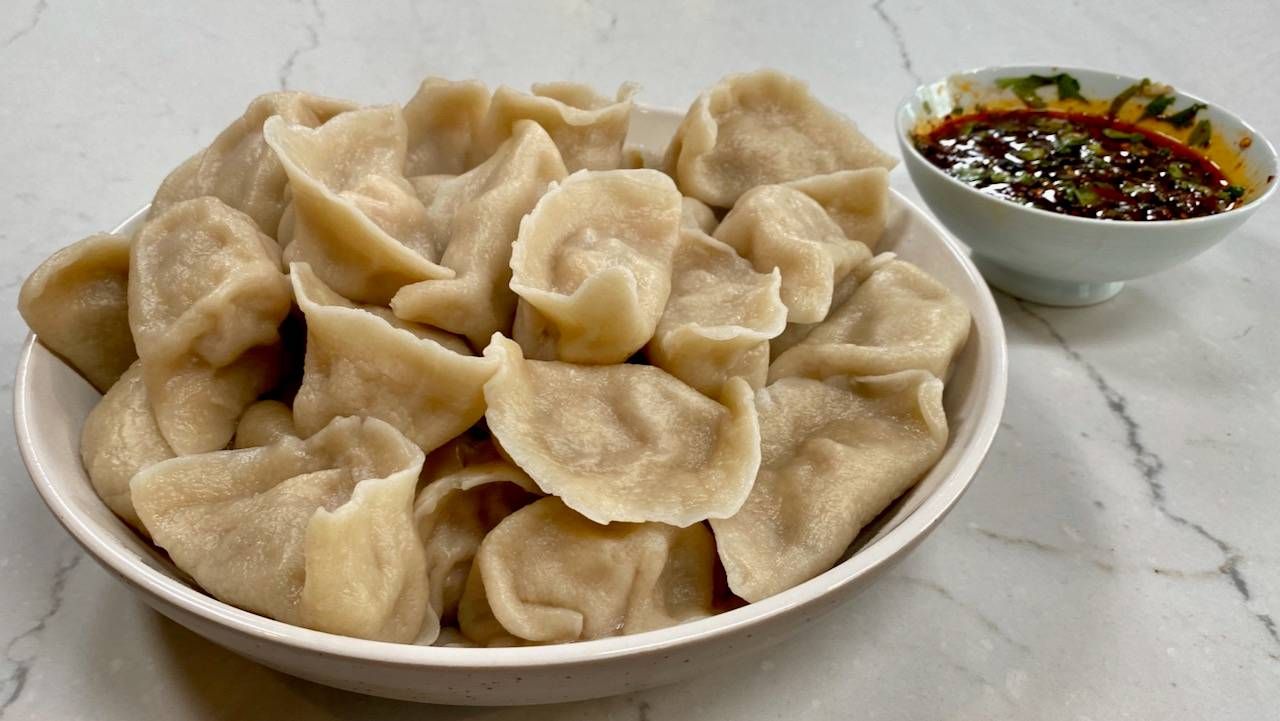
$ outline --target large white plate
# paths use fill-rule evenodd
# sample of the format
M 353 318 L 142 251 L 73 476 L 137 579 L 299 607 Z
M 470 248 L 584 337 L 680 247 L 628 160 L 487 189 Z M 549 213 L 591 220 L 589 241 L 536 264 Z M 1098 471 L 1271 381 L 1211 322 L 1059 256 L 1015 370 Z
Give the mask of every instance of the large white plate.
M 967 303 L 975 320 L 969 342 L 958 356 L 944 399 L 951 429 L 948 448 L 934 469 L 855 542 L 847 559 L 822 575 L 774 597 L 707 619 L 631 636 L 548 647 L 477 649 L 422 647 L 352 639 L 288 625 L 218 602 L 190 585 L 171 563 L 114 516 L 97 498 L 78 458 L 81 424 L 99 397 L 93 388 L 37 342 L 29 338 L 17 368 L 14 417 L 20 448 L 36 487 L 54 514 L 92 557 L 161 613 L 216 643 L 279 670 L 328 685 L 387 697 L 443 703 L 487 705 L 542 703 L 609 695 L 672 682 L 773 644 L 848 599 L 923 539 L 958 500 L 986 455 L 1002 414 L 1007 380 L 1005 339 L 1000 317 L 986 285 L 958 245 L 919 209 L 894 191 L 888 228 L 880 249 L 892 251 L 925 269 Z M 652 156 L 660 153 L 682 115 L 668 110 L 640 108 L 634 113 L 630 143 Z M 129 232 L 140 225 L 145 209 L 128 218 L 116 231 Z

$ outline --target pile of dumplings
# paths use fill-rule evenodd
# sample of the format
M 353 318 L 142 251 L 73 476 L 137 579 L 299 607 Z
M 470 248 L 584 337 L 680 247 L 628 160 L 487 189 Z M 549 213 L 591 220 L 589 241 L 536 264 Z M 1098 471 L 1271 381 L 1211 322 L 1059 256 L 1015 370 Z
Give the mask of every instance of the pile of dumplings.
M 971 325 L 965 304 L 919 268 L 875 249 L 885 229 L 891 159 L 793 77 L 763 71 L 727 77 L 695 100 L 662 158 L 625 145 L 634 93 L 627 85 L 612 99 L 570 82 L 535 85 L 532 93 L 429 77 L 406 105 L 365 106 L 291 91 L 261 95 L 209 145 L 167 176 L 135 235 L 93 235 L 55 253 L 25 281 L 18 307 L 40 340 L 105 394 L 84 423 L 81 452 L 87 475 L 103 501 L 211 595 L 243 609 L 311 629 L 389 642 L 485 646 L 563 643 L 663 628 L 777 594 L 832 568 L 862 529 L 933 466 L 948 441 L 942 382 Z

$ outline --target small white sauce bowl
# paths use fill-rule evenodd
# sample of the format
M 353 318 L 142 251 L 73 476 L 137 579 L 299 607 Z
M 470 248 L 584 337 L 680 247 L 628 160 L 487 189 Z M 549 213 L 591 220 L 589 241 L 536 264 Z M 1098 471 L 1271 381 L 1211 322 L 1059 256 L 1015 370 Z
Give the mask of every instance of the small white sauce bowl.
M 1216 143 L 1249 139 L 1247 147 L 1234 149 L 1242 164 L 1237 173 L 1247 179 L 1245 202 L 1228 212 L 1182 220 L 1158 221 L 1125 221 L 1084 218 L 1042 210 L 982 192 L 953 177 L 931 163 L 914 147 L 913 134 L 917 128 L 938 121 L 959 107 L 964 115 L 973 112 L 975 104 L 1009 104 L 1012 94 L 995 86 L 997 78 L 1068 73 L 1079 81 L 1084 98 L 1108 101 L 1140 78 L 1081 68 L 1033 65 L 988 67 L 955 74 L 936 82 L 921 85 L 900 104 L 896 116 L 897 137 L 909 174 L 927 205 L 949 230 L 972 249 L 973 260 L 990 284 L 1020 298 L 1051 305 L 1080 306 L 1106 301 L 1121 290 L 1124 281 L 1160 272 L 1204 252 L 1236 229 L 1276 191 L 1277 157 L 1275 148 L 1251 126 L 1221 107 L 1174 88 L 1176 110 L 1198 101 L 1209 106 L 1196 117 L 1210 119 Z M 1051 85 L 1040 92 L 1047 100 L 1056 97 Z

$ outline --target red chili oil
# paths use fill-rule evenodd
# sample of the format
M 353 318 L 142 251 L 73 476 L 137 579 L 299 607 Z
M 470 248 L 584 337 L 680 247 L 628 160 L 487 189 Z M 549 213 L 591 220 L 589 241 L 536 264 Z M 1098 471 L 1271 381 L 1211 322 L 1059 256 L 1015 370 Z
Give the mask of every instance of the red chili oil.
M 1230 184 L 1219 166 L 1183 143 L 1109 117 L 1051 110 L 1021 109 L 977 113 L 950 119 L 932 131 L 915 137 L 916 149 L 944 172 L 986 193 L 1040 209 L 1087 218 L 1147 221 L 1184 219 L 1224 212 L 1238 205 L 1245 189 Z

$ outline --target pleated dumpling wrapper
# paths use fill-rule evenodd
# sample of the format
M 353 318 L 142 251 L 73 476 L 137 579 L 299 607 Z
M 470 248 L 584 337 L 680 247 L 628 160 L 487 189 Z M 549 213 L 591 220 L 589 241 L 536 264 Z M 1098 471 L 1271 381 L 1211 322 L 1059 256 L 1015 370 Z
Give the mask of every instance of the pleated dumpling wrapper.
M 556 498 L 544 498 L 508 516 L 482 541 L 459 610 L 460 629 L 474 642 L 487 646 L 508 633 L 518 642 L 558 643 L 645 632 L 712 615 L 714 544 L 710 532 L 700 523 L 682 529 L 659 523 L 615 523 L 602 526 L 583 517 Z
M 129 483 L 137 472 L 175 455 L 160 432 L 155 420 L 143 380 L 140 362 L 135 362 L 106 393 L 86 418 L 81 437 L 80 453 L 84 466 L 96 493 L 117 516 L 145 533 L 132 502 Z
M 273 116 L 264 125 L 264 137 L 287 171 L 293 198 L 293 230 L 284 255 L 287 262 L 306 262 L 329 285 L 345 297 L 364 303 L 387 304 L 401 286 L 423 280 L 454 277 L 453 271 L 437 263 L 444 249 L 433 244 L 425 208 L 403 174 L 407 149 L 407 128 L 399 107 L 383 106 L 345 112 L 314 129 Z
M 431 456 L 448 455 L 453 462 L 441 464 L 437 461 L 431 469 L 424 468 L 422 479 L 427 483 L 418 494 L 414 509 L 418 530 L 425 549 L 430 607 L 417 641 L 420 645 L 436 643 L 441 624 L 454 619 L 476 553 L 484 537 L 505 518 L 542 495 L 533 481 L 515 465 L 501 457 L 490 441 L 474 441 L 465 435 L 434 452 Z
M 138 357 L 129 327 L 127 294 L 130 245 L 129 237 L 107 234 L 95 234 L 57 251 L 37 267 L 23 284 L 19 294 L 18 307 L 20 314 L 46 347 L 64 359 L 102 393 L 110 388 Z
M 437 77 L 428 77 L 422 81 L 416 94 L 405 104 L 403 112 L 407 127 L 407 152 L 404 174 L 409 177 L 441 174 L 454 175 L 462 174 L 479 164 L 483 159 L 478 143 L 490 101 L 489 91 L 483 83 L 475 80 L 453 81 Z
M 223 449 L 233 436 L 239 415 L 279 378 L 281 355 L 278 328 L 292 306 L 287 277 L 279 270 L 279 249 L 248 216 L 209 196 L 178 203 L 146 222 L 132 244 L 128 292 L 130 325 L 140 359 L 142 373 L 158 427 L 173 451 L 180 455 Z
M 767 379 L 769 360 L 769 340 L 784 330 L 788 311 L 780 297 L 781 276 L 777 268 L 767 274 L 758 272 L 731 248 L 696 228 L 682 227 L 681 243 L 674 257 L 671 294 L 646 353 L 650 361 L 711 398 L 720 398 L 725 383 L 732 377 L 742 377 L 754 388 L 762 387 Z
M 834 375 L 883 375 L 909 369 L 921 369 L 945 379 L 951 361 L 967 339 L 971 324 L 970 314 L 965 304 L 945 287 L 913 264 L 883 253 L 857 273 L 870 272 L 867 278 L 859 282 L 849 298 L 797 343 L 774 359 L 769 371 L 770 381 L 793 375 L 821 379 Z
M 399 317 L 437 326 L 466 336 L 479 349 L 494 332 L 509 332 L 516 307 L 516 294 L 510 289 L 512 245 L 518 234 L 522 217 L 530 212 L 551 183 L 565 179 L 565 169 L 555 146 L 540 125 L 524 120 L 516 125 L 513 135 L 485 162 L 461 176 L 440 180 L 431 191 L 427 207 L 428 227 L 436 245 L 445 249 L 440 262 L 457 274 L 453 278 L 422 281 L 399 289 L 390 304 Z
M 628 131 L 635 87 L 624 83 L 613 100 L 599 95 L 589 86 L 566 82 L 533 84 L 532 96 L 502 85 L 496 90 L 488 109 L 482 146 L 492 152 L 513 133 L 519 120 L 532 120 L 544 128 L 558 147 L 568 171 L 617 169 L 622 166 L 624 141 Z
M 764 272 L 777 268 L 781 271 L 781 296 L 788 309 L 788 321 L 794 323 L 811 323 L 823 320 L 829 311 L 835 286 L 855 267 L 871 258 L 871 253 L 865 244 L 849 238 L 818 202 L 803 192 L 783 185 L 766 185 L 747 192 L 716 228 L 714 237 L 732 247 L 751 262 L 757 271 Z
M 942 382 L 924 371 L 906 371 L 892 375 L 868 378 L 835 377 L 825 381 L 791 378 L 774 383 L 757 393 L 764 459 L 753 489 L 742 509 L 731 518 L 710 520 L 731 591 L 749 602 L 756 602 L 801 583 L 825 571 L 838 562 L 861 529 L 917 481 L 940 457 L 948 436 L 947 422 L 942 405 Z
M 671 285 L 672 258 L 679 239 L 682 198 L 669 177 L 655 170 L 619 170 L 611 171 L 580 171 L 546 193 L 523 222 L 511 256 L 512 288 L 520 298 L 512 335 L 530 358 L 596 364 L 622 363 L 651 339 L 667 302 Z
M 232 446 L 236 449 L 252 448 L 269 445 L 285 437 L 298 437 L 298 433 L 294 422 L 292 410 L 289 406 L 278 400 L 261 400 L 249 406 L 242 415 L 238 422 Z
M 424 457 L 422 451 L 392 427 L 376 419 L 341 418 L 306 440 L 286 437 L 269 446 L 180 457 L 151 466 L 136 476 L 130 485 L 136 510 L 157 544 L 206 591 L 226 602 L 291 624 L 358 638 L 407 643 L 416 639 L 427 608 L 427 584 L 423 549 L 415 528 L 412 507 L 415 488 Z
M 210 145 L 183 163 L 166 177 L 153 199 L 149 217 L 154 217 L 175 203 L 203 196 L 214 196 L 253 219 L 264 233 L 274 238 L 287 204 L 287 176 L 280 162 L 263 138 L 263 124 L 269 117 L 279 116 L 288 123 L 314 128 L 338 114 L 356 107 L 354 103 L 297 92 L 273 92 L 255 98 L 242 115 L 221 132 Z
M 731 208 L 745 192 L 759 185 L 777 184 L 821 174 L 874 167 L 892 168 L 897 160 L 875 146 L 851 121 L 813 98 L 806 83 L 773 70 L 728 76 L 697 98 L 678 127 L 665 155 L 666 170 L 675 178 L 682 192 L 715 207 Z
M 500 361 L 500 369 L 484 387 L 487 424 L 505 453 L 547 493 L 561 497 L 565 504 L 597 523 L 655 521 L 683 527 L 708 518 L 725 518 L 736 512 L 749 492 L 760 461 L 759 432 L 752 390 L 742 378 L 730 379 L 717 403 L 658 368 L 633 364 L 590 366 L 524 359 L 518 344 L 496 333 L 484 355 Z
M 387 421 L 425 451 L 431 451 L 468 429 L 484 415 L 483 387 L 498 368 L 495 360 L 472 355 L 464 342 L 441 331 L 401 321 L 384 310 L 357 307 L 326 286 L 304 263 L 290 264 L 294 295 L 307 320 L 307 341 L 302 384 L 294 400 L 293 413 L 298 432 L 305 437 L 319 430 L 337 416 L 362 415 Z
M 848 238 L 863 244 L 873 251 L 877 248 L 887 225 L 889 201 L 889 172 L 881 166 L 859 170 L 849 170 L 808 177 L 784 183 L 785 187 L 800 191 L 818 203 Z

